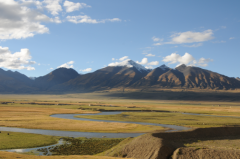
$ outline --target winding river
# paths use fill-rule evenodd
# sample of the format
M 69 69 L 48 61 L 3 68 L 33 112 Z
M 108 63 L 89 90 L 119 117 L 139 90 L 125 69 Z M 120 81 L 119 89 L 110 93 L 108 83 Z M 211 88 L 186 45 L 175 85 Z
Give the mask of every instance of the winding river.
M 18 128 L 8 127 L 0 127 L 0 131 L 20 132 L 27 133 L 31 133 L 38 134 L 55 136 L 74 137 L 85 137 L 90 138 L 94 137 L 96 138 L 100 138 L 103 136 L 105 136 L 109 138 L 119 138 L 136 137 L 145 133 L 104 133 L 84 132 L 64 131 L 51 130 L 33 129 Z M 139 122 L 123 121 L 103 120 L 91 119 L 81 118 L 77 118 L 74 116 L 81 116 L 108 115 L 115 115 L 119 114 L 123 112 L 129 112 L 127 111 L 108 111 L 104 112 L 103 110 L 103 112 L 95 114 L 55 114 L 50 116 L 52 117 L 66 119 L 78 120 L 87 121 L 108 122 L 129 123 L 134 124 L 149 125 L 165 127 L 165 128 L 169 128 L 171 129 L 166 131 L 168 132 L 173 131 L 180 131 L 192 129 L 190 128 L 181 126 L 162 124 L 151 123 Z M 37 150 L 37 149 L 42 148 L 47 148 L 49 147 L 63 144 L 64 142 L 60 140 L 57 144 L 43 147 L 34 148 L 22 149 L 17 149 L 5 150 L 3 151 L 16 152 L 31 152 L 36 153 L 39 155 L 43 155 L 43 153 L 38 151 Z M 185 113 L 183 114 L 190 115 L 201 115 L 203 114 Z M 205 116 L 224 117 L 231 117 L 229 116 L 223 116 L 207 115 Z M 50 156 L 50 153 L 46 154 Z M 140 111 L 135 111 L 138 112 Z
M 74 137 L 85 137 L 90 138 L 94 137 L 96 138 L 100 138 L 103 136 L 105 136 L 109 138 L 119 138 L 136 137 L 145 133 L 105 133 L 85 132 L 64 131 L 51 130 L 33 129 L 18 128 L 10 127 L 0 127 L 0 131 L 20 132 L 27 133 L 31 133 L 38 134 L 55 136 Z M 108 112 L 103 112 L 95 114 L 55 114 L 50 116 L 52 117 L 66 119 L 78 120 L 87 121 L 109 122 L 129 123 L 134 124 L 149 125 L 160 126 L 171 129 L 167 131 L 179 131 L 191 129 L 186 127 L 173 125 L 160 124 L 150 123 L 139 122 L 123 121 L 102 120 L 91 119 L 81 118 L 77 118 L 74 116 L 84 116 L 89 115 L 87 116 L 94 115 L 114 115 L 119 114 L 123 112 L 128 112 L 126 111 L 106 111 Z M 48 148 L 54 146 L 64 144 L 64 142 L 60 140 L 57 144 L 48 146 L 34 148 L 20 149 L 16 149 L 4 150 L 2 151 L 15 152 L 19 152 L 23 153 L 29 152 L 40 155 L 51 155 L 51 154 L 48 150 L 48 154 L 44 154 L 43 152 L 38 151 L 38 149 L 44 148 Z

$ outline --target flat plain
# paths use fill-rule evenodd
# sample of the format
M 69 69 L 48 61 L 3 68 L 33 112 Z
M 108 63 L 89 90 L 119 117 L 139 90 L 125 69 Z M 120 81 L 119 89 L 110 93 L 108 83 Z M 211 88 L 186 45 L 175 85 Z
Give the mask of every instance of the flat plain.
M 58 119 L 49 116 L 53 114 L 68 114 L 97 113 L 102 110 L 110 111 L 111 110 L 138 110 L 149 111 L 147 112 L 125 112 L 119 115 L 97 116 L 85 116 L 85 118 L 89 118 L 109 120 L 126 121 L 131 121 L 156 123 L 177 125 L 195 128 L 197 128 L 231 126 L 239 126 L 240 124 L 240 110 L 240 102 L 227 100 L 217 101 L 212 100 L 208 101 L 198 100 L 179 100 L 137 99 L 114 96 L 108 95 L 108 93 L 81 93 L 83 94 L 35 95 L 0 95 L 0 126 L 7 127 L 14 127 L 36 129 L 58 130 L 69 131 L 94 132 L 146 132 L 161 131 L 165 129 L 157 126 L 145 126 L 136 124 L 116 123 L 85 121 L 79 121 L 67 119 Z M 57 137 L 20 133 L 10 133 L 10 136 L 5 134 L 8 132 L 1 132 L 0 137 L 5 143 L 0 145 L 0 149 L 13 148 L 21 148 L 41 146 L 46 145 L 50 145 L 57 142 Z M 220 140 L 214 139 L 214 143 L 210 139 L 206 141 L 200 141 L 196 143 L 185 143 L 185 146 L 190 147 L 206 147 L 206 145 L 223 147 L 233 141 L 237 143 L 240 141 L 239 139 L 228 139 Z M 0 152 L 0 156 L 7 158 L 22 156 L 24 158 L 32 158 L 28 155 L 2 152 Z M 183 113 L 188 113 L 205 114 L 200 116 L 196 115 L 182 114 Z M 80 158 L 94 158 L 94 156 L 77 156 Z M 12 140 L 15 140 L 19 143 L 24 143 L 26 145 L 17 144 L 13 144 Z M 54 156 L 40 157 L 38 158 L 54 158 Z M 237 145 L 230 148 L 238 149 L 240 147 Z M 18 139 L 10 138 L 12 134 Z M 24 140 L 34 141 L 25 143 Z M 215 115 L 218 117 L 210 116 L 204 116 L 207 115 Z M 60 157 L 67 158 L 71 156 L 62 156 Z M 165 111 L 163 112 L 153 112 L 155 111 Z M 229 116 L 227 117 L 219 117 L 221 116 Z M 29 136 L 29 140 L 25 138 Z M 37 140 L 30 139 L 31 137 Z

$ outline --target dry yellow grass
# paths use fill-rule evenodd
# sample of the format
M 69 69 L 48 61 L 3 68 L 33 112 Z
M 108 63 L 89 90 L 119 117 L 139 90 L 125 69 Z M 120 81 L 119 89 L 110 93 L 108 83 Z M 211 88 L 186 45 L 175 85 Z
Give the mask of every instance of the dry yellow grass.
M 44 108 L 28 107 L 24 107 L 0 106 L 0 126 L 9 127 L 17 127 L 22 128 L 39 129 L 56 130 L 71 131 L 94 132 L 145 132 L 152 131 L 157 129 L 161 129 L 161 127 L 151 126 L 145 126 L 136 124 L 114 123 L 101 122 L 83 121 L 67 119 L 61 119 L 48 116 L 52 114 L 73 113 L 71 114 L 79 113 L 77 114 L 84 113 L 93 113 L 88 111 L 69 109 L 55 108 Z
M 117 158 L 115 157 L 97 156 L 84 156 L 86 155 L 82 156 L 78 155 L 62 156 L 38 156 L 28 155 L 20 154 L 9 152 L 0 152 L 0 159 L 14 159 L 18 158 L 25 159 L 60 159 L 58 158 L 63 159 L 122 159 L 118 157 Z

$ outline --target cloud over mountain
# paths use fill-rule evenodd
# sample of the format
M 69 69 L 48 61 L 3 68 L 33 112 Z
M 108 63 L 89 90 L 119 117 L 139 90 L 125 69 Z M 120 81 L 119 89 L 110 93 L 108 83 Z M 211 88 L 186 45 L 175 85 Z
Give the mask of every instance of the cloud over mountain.
M 29 50 L 27 49 L 21 49 L 20 52 L 12 53 L 11 52 L 8 47 L 1 47 L 0 45 L 0 67 L 3 67 L 9 69 L 16 69 L 20 70 L 24 69 L 31 70 L 35 70 L 35 68 L 31 66 L 36 63 L 35 61 L 31 61 L 31 54 Z

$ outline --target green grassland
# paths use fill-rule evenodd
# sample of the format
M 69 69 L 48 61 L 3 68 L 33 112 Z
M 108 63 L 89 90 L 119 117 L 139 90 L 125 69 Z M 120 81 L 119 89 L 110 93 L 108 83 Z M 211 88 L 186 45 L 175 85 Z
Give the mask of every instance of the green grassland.
M 94 155 L 105 151 L 115 146 L 121 142 L 121 141 L 125 139 L 121 138 L 118 139 L 116 138 L 110 139 L 112 138 L 105 138 L 101 139 L 97 138 L 88 139 L 84 138 L 63 138 L 66 142 L 66 144 L 54 147 L 51 149 L 49 150 L 55 154 L 53 155 Z M 70 143 L 72 144 L 67 144 Z
M 58 142 L 59 138 L 60 137 L 49 136 L 45 135 L 31 134 L 27 133 L 9 132 L 3 132 L 3 130 L 0 134 L 0 150 L 9 149 L 28 148 L 30 148 L 44 146 L 55 144 Z

